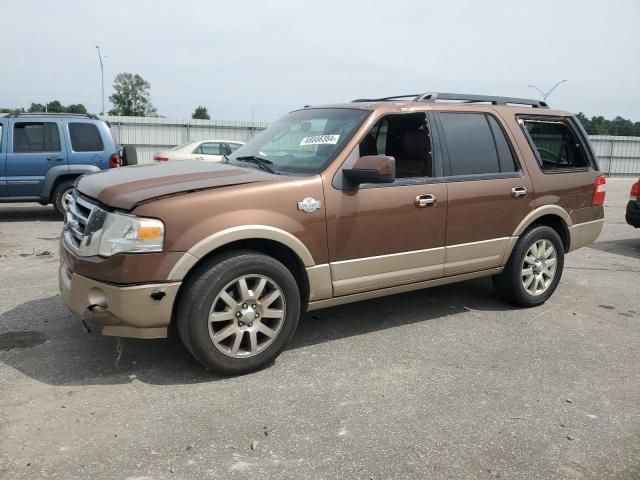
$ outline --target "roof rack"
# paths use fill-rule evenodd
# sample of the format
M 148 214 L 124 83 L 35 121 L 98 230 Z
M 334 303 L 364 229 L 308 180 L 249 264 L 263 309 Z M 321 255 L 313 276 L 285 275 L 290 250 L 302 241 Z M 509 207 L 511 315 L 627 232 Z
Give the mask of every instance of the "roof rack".
M 20 112 L 18 113 L 12 113 L 6 116 L 9 118 L 12 118 L 34 116 L 49 116 L 53 117 L 57 116 L 66 117 L 81 117 L 93 119 L 100 120 L 100 118 L 93 114 L 87 113 L 88 114 L 77 113 L 55 112 Z
M 401 95 L 372 99 L 357 99 L 352 102 L 370 102 L 389 101 L 409 99 L 409 101 L 433 103 L 440 101 L 458 101 L 464 103 L 489 103 L 493 105 L 527 105 L 536 108 L 548 108 L 548 104 L 543 101 L 539 100 L 511 97 L 490 96 L 484 95 L 430 92 L 428 93 L 409 95 Z

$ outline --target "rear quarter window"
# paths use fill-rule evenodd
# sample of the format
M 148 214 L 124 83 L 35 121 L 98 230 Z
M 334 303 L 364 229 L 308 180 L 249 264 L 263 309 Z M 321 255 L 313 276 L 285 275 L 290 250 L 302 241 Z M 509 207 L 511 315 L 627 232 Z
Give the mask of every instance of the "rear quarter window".
M 592 165 L 584 145 L 569 125 L 563 120 L 531 118 L 520 118 L 519 121 L 525 132 L 535 153 L 542 170 L 546 172 L 589 169 Z
M 78 152 L 95 152 L 104 150 L 104 146 L 100 132 L 96 125 L 91 123 L 82 123 L 70 122 L 68 125 L 70 138 L 73 151 Z

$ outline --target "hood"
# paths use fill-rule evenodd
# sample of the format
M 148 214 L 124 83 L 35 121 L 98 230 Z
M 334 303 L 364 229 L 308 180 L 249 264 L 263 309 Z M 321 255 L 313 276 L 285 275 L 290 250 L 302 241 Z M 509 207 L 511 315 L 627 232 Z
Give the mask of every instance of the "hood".
M 80 177 L 77 186 L 78 191 L 106 205 L 116 208 L 130 210 L 140 203 L 156 198 L 191 191 L 250 183 L 277 180 L 277 176 L 251 168 L 245 168 L 234 165 L 196 161 L 179 161 L 157 164 L 147 164 L 118 168 L 87 175 Z

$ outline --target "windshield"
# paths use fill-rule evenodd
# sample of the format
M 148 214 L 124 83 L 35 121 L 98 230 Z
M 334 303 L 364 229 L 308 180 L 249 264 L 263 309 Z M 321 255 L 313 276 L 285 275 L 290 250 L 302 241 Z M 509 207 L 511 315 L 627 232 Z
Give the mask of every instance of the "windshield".
M 308 109 L 292 112 L 281 118 L 246 144 L 228 156 L 231 163 L 242 162 L 265 162 L 275 173 L 285 173 L 307 175 L 318 173 L 343 147 L 370 112 L 358 109 L 339 108 L 329 109 Z

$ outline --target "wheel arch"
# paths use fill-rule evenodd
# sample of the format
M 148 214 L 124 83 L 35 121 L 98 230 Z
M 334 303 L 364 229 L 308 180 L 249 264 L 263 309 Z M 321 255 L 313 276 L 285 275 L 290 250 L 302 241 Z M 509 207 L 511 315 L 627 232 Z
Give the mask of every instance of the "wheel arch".
M 565 253 L 569 251 L 571 240 L 570 228 L 573 224 L 569 213 L 561 207 L 556 205 L 546 205 L 536 209 L 531 212 L 523 219 L 514 232 L 513 237 L 519 237 L 526 231 L 535 225 L 545 225 L 557 231 L 562 240 Z
M 291 272 L 299 286 L 302 305 L 304 310 L 309 300 L 310 284 L 307 268 L 315 266 L 313 258 L 304 244 L 295 237 L 287 232 L 272 227 L 262 226 L 245 226 L 221 231 L 202 240 L 185 253 L 172 269 L 167 280 L 176 281 L 182 281 L 183 285 L 187 284 L 192 276 L 198 274 L 198 268 L 215 256 L 235 250 L 249 250 L 265 254 L 279 261 Z

